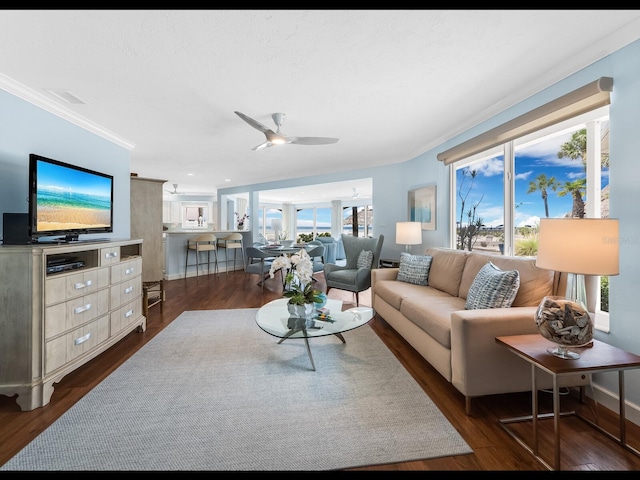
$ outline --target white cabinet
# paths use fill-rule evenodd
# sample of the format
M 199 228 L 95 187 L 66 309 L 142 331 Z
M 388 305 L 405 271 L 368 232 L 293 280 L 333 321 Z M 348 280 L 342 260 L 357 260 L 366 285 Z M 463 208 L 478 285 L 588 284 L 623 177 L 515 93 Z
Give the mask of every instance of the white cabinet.
M 17 394 L 16 401 L 22 410 L 31 410 L 48 404 L 56 384 L 66 375 L 104 351 L 133 330 L 145 331 L 146 319 L 142 313 L 142 240 L 123 240 L 107 242 L 84 242 L 72 245 L 31 245 L 19 246 L 1 245 L 0 250 L 0 316 L 0 394 L 12 396 Z M 78 269 L 48 273 L 47 267 L 54 264 L 63 264 L 68 261 L 82 264 Z
M 163 223 L 181 223 L 181 214 L 182 202 L 172 201 L 163 201 Z

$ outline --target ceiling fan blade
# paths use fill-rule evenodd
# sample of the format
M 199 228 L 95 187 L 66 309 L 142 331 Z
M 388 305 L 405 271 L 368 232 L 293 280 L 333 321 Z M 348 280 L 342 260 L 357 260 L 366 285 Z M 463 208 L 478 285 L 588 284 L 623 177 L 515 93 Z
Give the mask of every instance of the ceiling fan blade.
M 256 129 L 264 133 L 265 135 L 270 132 L 275 133 L 270 129 L 266 127 L 266 126 L 242 113 L 238 111 L 234 111 L 234 113 L 235 113 L 247 123 Z
M 289 143 L 305 145 L 313 145 L 332 144 L 338 142 L 339 140 L 338 138 L 324 137 L 288 137 Z
M 273 145 L 271 142 L 267 141 L 263 143 L 258 145 L 251 149 L 254 151 L 260 150 L 266 148 L 273 146 Z

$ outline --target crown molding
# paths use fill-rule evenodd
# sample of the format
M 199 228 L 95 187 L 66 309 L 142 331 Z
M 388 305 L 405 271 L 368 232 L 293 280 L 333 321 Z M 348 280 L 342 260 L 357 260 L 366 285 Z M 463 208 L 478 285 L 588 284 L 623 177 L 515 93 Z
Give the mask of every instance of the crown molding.
M 86 130 L 110 141 L 130 151 L 135 147 L 135 144 L 111 132 L 68 109 L 42 94 L 34 90 L 23 85 L 7 76 L 0 73 L 0 89 L 4 90 L 18 97 L 82 128 Z

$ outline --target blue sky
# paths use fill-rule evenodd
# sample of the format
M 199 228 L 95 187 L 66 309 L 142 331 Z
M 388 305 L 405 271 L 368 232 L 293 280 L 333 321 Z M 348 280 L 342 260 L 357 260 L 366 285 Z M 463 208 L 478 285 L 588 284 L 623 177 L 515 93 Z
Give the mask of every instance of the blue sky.
M 515 226 L 533 225 L 539 224 L 539 219 L 545 217 L 544 203 L 539 190 L 528 194 L 529 184 L 542 173 L 548 177 L 554 177 L 560 184 L 585 177 L 585 171 L 581 159 L 558 158 L 557 154 L 562 144 L 570 140 L 571 131 L 516 150 L 515 185 Z M 467 200 L 465 208 L 478 201 L 483 192 L 484 196 L 477 208 L 480 217 L 486 226 L 495 226 L 504 224 L 503 209 L 503 166 L 502 157 L 477 162 L 471 166 L 479 171 Z M 572 211 L 572 195 L 558 196 L 556 191 L 548 190 L 549 218 L 563 217 Z M 602 175 L 602 189 L 608 184 L 608 169 Z M 469 185 L 469 177 L 463 187 L 463 193 Z M 456 210 L 459 218 L 459 203 Z M 586 196 L 582 196 L 586 202 Z

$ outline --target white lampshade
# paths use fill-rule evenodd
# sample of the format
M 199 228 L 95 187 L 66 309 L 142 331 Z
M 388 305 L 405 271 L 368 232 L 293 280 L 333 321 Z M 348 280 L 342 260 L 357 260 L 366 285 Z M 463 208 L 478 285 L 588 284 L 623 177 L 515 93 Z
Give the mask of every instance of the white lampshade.
M 575 274 L 608 276 L 619 274 L 619 223 L 617 219 L 576 218 L 556 218 L 552 219 L 541 219 L 540 224 L 539 239 L 536 266 L 540 268 Z
M 408 251 L 409 245 L 422 244 L 422 231 L 420 222 L 396 222 L 396 244 L 405 244 Z

